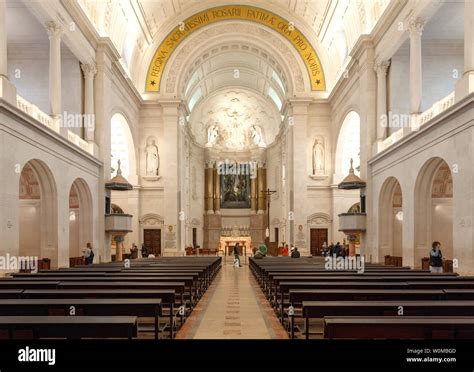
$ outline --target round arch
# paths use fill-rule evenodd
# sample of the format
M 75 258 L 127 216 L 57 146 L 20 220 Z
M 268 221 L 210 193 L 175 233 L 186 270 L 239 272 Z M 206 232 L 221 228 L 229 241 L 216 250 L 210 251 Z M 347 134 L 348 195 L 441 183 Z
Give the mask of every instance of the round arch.
M 33 159 L 25 163 L 20 176 L 19 187 L 19 256 L 34 256 L 40 258 L 49 258 L 51 261 L 51 267 L 57 267 L 58 263 L 58 223 L 57 186 L 53 175 L 47 164 L 38 159 Z
M 179 97 L 190 66 L 195 66 L 204 51 L 210 50 L 210 53 L 217 48 L 227 45 L 229 51 L 233 50 L 228 46 L 237 45 L 247 45 L 252 53 L 254 46 L 258 46 L 258 56 L 263 61 L 271 61 L 272 57 L 279 64 L 281 71 L 286 81 L 292 83 L 288 88 L 287 95 L 296 94 L 302 94 L 309 90 L 309 81 L 302 62 L 291 49 L 290 45 L 272 32 L 266 30 L 261 26 L 247 22 L 231 22 L 202 29 L 192 35 L 178 47 L 169 60 L 163 73 L 161 93 L 172 94 Z
M 160 39 L 160 45 L 155 45 L 156 49 L 152 58 L 148 59 L 150 63 L 145 81 L 145 92 L 159 92 L 163 73 L 170 57 L 179 45 L 190 35 L 200 29 L 225 21 L 245 21 L 263 26 L 267 29 L 279 34 L 281 38 L 292 44 L 296 53 L 305 64 L 307 75 L 310 81 L 311 90 L 325 91 L 324 73 L 318 56 L 314 48 L 302 32 L 293 24 L 289 27 L 290 23 L 280 16 L 268 10 L 247 5 L 233 5 L 231 6 L 219 6 L 198 11 L 175 26 L 164 39 Z
M 443 159 L 439 157 L 434 157 L 425 162 L 419 171 L 415 185 L 414 196 L 415 219 L 414 223 L 415 233 L 415 240 L 414 261 L 416 266 L 421 265 L 421 258 L 427 257 L 433 241 L 437 240 L 441 242 L 443 254 L 445 258 L 452 259 L 453 249 L 453 197 L 452 193 L 453 187 L 453 181 L 452 172 L 447 162 Z
M 378 244 L 379 248 L 379 257 L 382 258 L 386 255 L 401 257 L 403 256 L 402 241 L 403 206 L 402 201 L 402 192 L 400 184 L 396 177 L 391 176 L 385 180 L 380 190 L 378 206 L 379 209 L 378 214 L 379 218 L 378 223 L 379 235 L 379 240 Z
M 338 134 L 334 161 L 335 177 L 333 181 L 335 183 L 339 182 L 348 174 L 351 157 L 354 161 L 353 165 L 356 175 L 360 174 L 356 168 L 360 165 L 360 115 L 355 111 L 351 111 L 344 117 Z
M 117 161 L 121 160 L 121 168 L 123 176 L 132 184 L 137 184 L 137 173 L 136 150 L 133 137 L 128 120 L 122 113 L 118 112 L 111 117 L 110 126 L 111 124 L 111 151 L 112 155 L 111 166 L 116 172 L 117 166 Z
M 69 232 L 69 253 L 70 257 L 78 257 L 82 255 L 82 251 L 85 247 L 87 243 L 92 243 L 93 239 L 93 208 L 92 195 L 89 187 L 86 181 L 82 178 L 78 178 L 71 184 L 69 196 L 70 219 Z

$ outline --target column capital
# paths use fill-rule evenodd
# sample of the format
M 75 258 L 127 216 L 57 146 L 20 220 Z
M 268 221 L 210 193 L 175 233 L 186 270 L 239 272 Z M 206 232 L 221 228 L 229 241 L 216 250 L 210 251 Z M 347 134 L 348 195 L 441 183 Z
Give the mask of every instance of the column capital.
M 421 36 L 422 33 L 426 22 L 424 19 L 417 17 L 418 18 L 413 18 L 409 20 L 408 25 L 408 29 L 410 36 L 410 37 L 417 36 Z
M 60 23 L 56 21 L 48 21 L 45 25 L 47 31 L 50 38 L 53 37 L 58 37 L 61 35 L 62 31 L 62 27 Z
M 377 75 L 381 75 L 386 76 L 387 71 L 389 66 L 390 66 L 390 60 L 386 61 L 383 61 L 379 62 L 374 65 L 374 69 L 377 74 Z
M 81 63 L 81 68 L 83 72 L 85 77 L 93 77 L 97 72 L 97 68 L 95 64 L 94 63 L 90 64 L 87 64 Z

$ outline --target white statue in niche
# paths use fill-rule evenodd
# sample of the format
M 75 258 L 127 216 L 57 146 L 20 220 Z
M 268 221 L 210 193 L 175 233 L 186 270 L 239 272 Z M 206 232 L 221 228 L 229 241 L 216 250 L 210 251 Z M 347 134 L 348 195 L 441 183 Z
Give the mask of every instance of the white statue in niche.
M 321 139 L 316 139 L 313 148 L 313 174 L 316 175 L 324 175 L 325 160 L 324 157 L 324 147 L 323 143 Z
M 264 147 L 266 146 L 263 140 L 263 138 L 262 131 L 260 127 L 254 124 L 250 128 L 251 139 L 252 139 L 254 145 L 256 145 L 260 147 Z
M 155 143 L 155 139 L 148 139 L 147 141 L 147 145 L 145 150 L 146 158 L 146 176 L 158 176 L 159 172 L 159 159 L 158 148 Z
M 212 147 L 216 142 L 219 134 L 218 133 L 218 129 L 217 125 L 211 125 L 208 129 L 208 141 L 206 145 L 206 147 Z

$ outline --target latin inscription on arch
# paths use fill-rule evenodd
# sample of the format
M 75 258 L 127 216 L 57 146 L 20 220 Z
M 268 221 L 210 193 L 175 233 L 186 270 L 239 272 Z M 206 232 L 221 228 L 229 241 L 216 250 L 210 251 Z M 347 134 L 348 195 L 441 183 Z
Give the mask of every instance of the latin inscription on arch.
M 188 18 L 175 27 L 162 42 L 155 53 L 148 70 L 146 84 L 146 92 L 159 92 L 163 72 L 168 61 L 171 55 L 178 45 L 188 36 L 196 30 L 216 22 L 227 20 L 243 20 L 256 22 L 271 28 L 287 39 L 296 48 L 306 67 L 311 84 L 311 89 L 315 91 L 325 91 L 325 81 L 323 71 L 318 57 L 314 49 L 307 39 L 294 25 L 283 18 L 273 13 L 263 9 L 255 7 L 239 5 L 224 6 L 208 9 L 198 13 Z

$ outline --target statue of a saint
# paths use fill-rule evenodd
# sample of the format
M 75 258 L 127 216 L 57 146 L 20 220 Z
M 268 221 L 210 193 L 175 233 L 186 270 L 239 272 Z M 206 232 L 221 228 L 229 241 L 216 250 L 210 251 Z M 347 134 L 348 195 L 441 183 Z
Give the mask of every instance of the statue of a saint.
M 218 129 L 217 125 L 211 125 L 208 129 L 208 141 L 206 145 L 208 147 L 210 147 L 216 143 L 218 136 Z
M 324 174 L 324 148 L 321 140 L 316 139 L 313 149 L 313 174 L 317 175 L 321 175 Z
M 145 150 L 146 158 L 146 176 L 158 176 L 159 174 L 159 158 L 158 149 L 155 143 L 155 140 L 151 139 L 147 140 L 147 145 Z
M 264 144 L 262 132 L 260 127 L 253 124 L 250 128 L 251 137 L 254 145 L 260 146 L 261 147 L 265 147 L 265 142 Z

